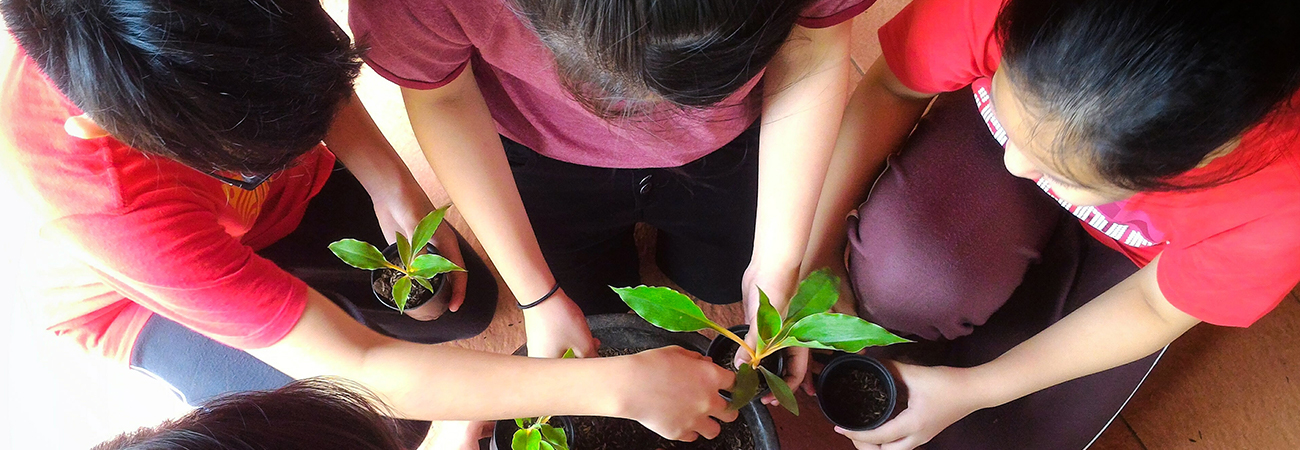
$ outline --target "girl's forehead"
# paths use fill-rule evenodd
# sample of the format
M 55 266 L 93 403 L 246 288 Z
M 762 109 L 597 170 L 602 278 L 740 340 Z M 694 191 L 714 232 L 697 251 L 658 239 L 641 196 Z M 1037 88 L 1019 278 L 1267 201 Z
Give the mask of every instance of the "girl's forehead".
M 1007 145 L 1012 145 L 1045 172 L 1055 178 L 1071 181 L 1082 186 L 1109 186 L 1098 172 L 1085 143 L 1076 142 L 1065 133 L 1059 121 L 1043 118 L 1041 114 L 1033 109 L 1033 102 L 1022 96 L 1022 91 L 1018 90 L 1005 70 L 1000 68 L 993 77 L 991 84 L 994 113 L 1006 133 Z

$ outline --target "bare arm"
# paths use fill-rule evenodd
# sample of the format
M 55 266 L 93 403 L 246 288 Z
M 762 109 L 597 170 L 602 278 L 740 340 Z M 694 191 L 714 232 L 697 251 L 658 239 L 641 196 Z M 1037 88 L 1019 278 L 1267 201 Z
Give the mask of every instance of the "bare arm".
M 472 68 L 466 68 L 454 81 L 440 88 L 431 90 L 403 89 L 403 96 L 417 140 L 436 174 L 495 264 L 516 298 L 526 303 L 541 297 L 551 289 L 555 281 L 542 255 L 512 176 L 493 121 L 474 78 Z M 595 345 L 579 308 L 561 291 L 545 302 L 524 312 L 530 355 L 557 357 L 571 347 L 581 356 L 594 356 Z
M 866 197 L 871 184 L 883 170 L 886 158 L 900 149 L 934 95 L 916 92 L 903 85 L 888 68 L 884 59 L 880 57 L 868 70 L 849 100 L 839 131 L 839 135 L 818 204 L 802 272 L 807 273 L 824 267 L 842 267 L 843 250 L 847 239 L 843 221 Z
M 1200 321 L 1173 307 L 1160 291 L 1156 279 L 1159 263 L 1158 259 L 1060 321 L 991 362 L 968 369 L 901 366 L 900 371 L 910 393 L 908 408 L 896 418 L 875 430 L 858 433 L 845 432 L 860 448 L 911 449 L 926 442 L 949 425 L 976 410 L 1000 405 L 1057 384 L 1128 363 L 1157 352 Z
M 637 419 L 655 431 L 673 438 L 692 438 L 696 432 L 711 436 L 717 433 L 717 425 L 708 415 L 730 420 L 735 418 L 715 391 L 729 386 L 733 377 L 696 353 L 676 348 L 656 350 L 626 357 L 568 360 L 513 357 L 451 347 L 417 344 L 385 337 L 361 325 L 313 289 L 309 294 L 307 310 L 287 336 L 269 347 L 248 352 L 294 378 L 329 375 L 351 379 L 372 390 L 404 417 L 428 420 L 487 420 L 555 414 L 600 415 Z

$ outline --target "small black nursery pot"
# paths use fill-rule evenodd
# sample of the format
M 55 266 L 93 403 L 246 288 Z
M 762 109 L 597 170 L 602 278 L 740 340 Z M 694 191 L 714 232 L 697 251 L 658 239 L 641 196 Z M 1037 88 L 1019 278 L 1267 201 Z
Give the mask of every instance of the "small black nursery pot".
M 737 343 L 719 333 L 710 343 L 706 353 L 716 364 L 729 370 L 736 371 L 737 369 L 734 365 L 734 357 L 741 347 Z M 785 358 L 788 352 L 783 349 L 765 358 L 760 365 L 772 373 L 782 377 L 786 376 Z M 732 332 L 744 340 L 749 330 L 749 325 L 743 324 L 727 328 Z M 760 389 L 758 395 L 760 397 L 770 392 L 765 379 L 760 377 Z M 723 395 L 729 399 L 730 395 Z
M 816 382 L 817 399 L 822 412 L 832 423 L 846 430 L 863 431 L 877 428 L 895 415 L 898 399 L 898 388 L 894 377 L 885 365 L 873 358 L 854 354 L 842 354 L 830 362 L 822 371 Z
M 403 313 L 415 319 L 427 321 L 437 319 L 448 310 L 452 290 L 445 274 L 440 274 L 428 280 L 435 291 L 430 292 L 418 283 L 412 283 L 412 288 L 405 309 Z M 392 285 L 402 273 L 390 269 L 371 270 L 371 283 L 374 294 L 381 303 L 393 309 L 398 310 L 396 303 L 392 300 Z M 381 253 L 389 262 L 398 263 L 397 244 L 392 244 Z M 437 248 L 431 244 L 425 244 L 424 253 L 433 254 L 440 254 Z

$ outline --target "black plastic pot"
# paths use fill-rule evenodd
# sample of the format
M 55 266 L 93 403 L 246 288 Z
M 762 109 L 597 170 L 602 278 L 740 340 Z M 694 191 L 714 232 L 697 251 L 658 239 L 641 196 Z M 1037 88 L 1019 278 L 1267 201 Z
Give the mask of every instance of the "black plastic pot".
M 817 398 L 821 410 L 828 420 L 844 429 L 854 431 L 863 431 L 877 428 L 893 417 L 897 411 L 899 393 L 895 378 L 886 366 L 874 358 L 853 354 L 840 354 L 823 369 L 816 381 Z M 862 374 L 879 379 L 879 386 L 885 395 L 883 412 L 876 418 L 868 420 L 859 420 L 852 417 L 860 414 L 869 402 L 877 400 L 858 396 L 848 395 L 844 392 L 828 392 L 827 389 L 838 379 L 856 376 Z
M 447 283 L 445 274 L 441 274 L 428 280 L 435 291 L 430 295 L 416 297 L 413 292 L 407 303 L 404 313 L 421 320 L 434 320 L 447 311 L 452 291 Z M 395 263 L 399 260 L 396 244 L 392 244 L 381 253 L 390 262 Z M 389 297 L 382 295 L 377 291 L 373 291 L 376 298 L 384 305 L 394 310 L 399 310 L 395 302 Z M 426 244 L 424 251 L 429 254 L 439 254 L 438 249 L 431 244 Z M 373 287 L 381 271 L 390 269 L 371 270 L 371 282 Z
M 709 341 L 704 336 L 697 333 L 674 333 L 663 330 L 650 324 L 634 314 L 608 314 L 588 317 L 588 324 L 594 337 L 600 341 L 603 348 L 654 348 L 675 345 L 704 354 Z M 755 450 L 779 450 L 780 446 L 772 419 L 766 407 L 756 399 L 740 409 L 740 420 L 745 421 L 751 430 Z M 502 420 L 497 422 L 490 448 L 496 450 L 509 450 L 513 433 L 517 427 L 513 420 Z M 516 355 L 526 355 L 526 348 L 522 347 L 515 352 Z
M 739 349 L 739 345 L 725 336 L 719 334 L 709 344 L 706 355 L 721 366 L 728 367 L 720 361 L 731 360 Z M 760 365 L 775 374 L 782 377 L 786 376 L 786 366 L 785 362 L 786 350 L 782 349 L 773 355 L 764 359 Z M 749 325 L 742 324 L 727 328 L 743 340 L 747 335 Z M 760 398 L 770 392 L 766 379 L 760 375 L 760 390 L 756 397 Z M 729 393 L 723 392 L 724 397 L 730 399 Z

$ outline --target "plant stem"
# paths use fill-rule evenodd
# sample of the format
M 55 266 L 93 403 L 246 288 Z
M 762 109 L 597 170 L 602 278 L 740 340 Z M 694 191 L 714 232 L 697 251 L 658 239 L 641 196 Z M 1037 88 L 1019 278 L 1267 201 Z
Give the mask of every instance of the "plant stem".
M 731 331 L 719 326 L 720 327 L 715 328 L 716 331 L 739 344 L 748 354 L 752 360 L 758 360 L 760 359 L 756 351 L 751 347 L 741 338 Z

